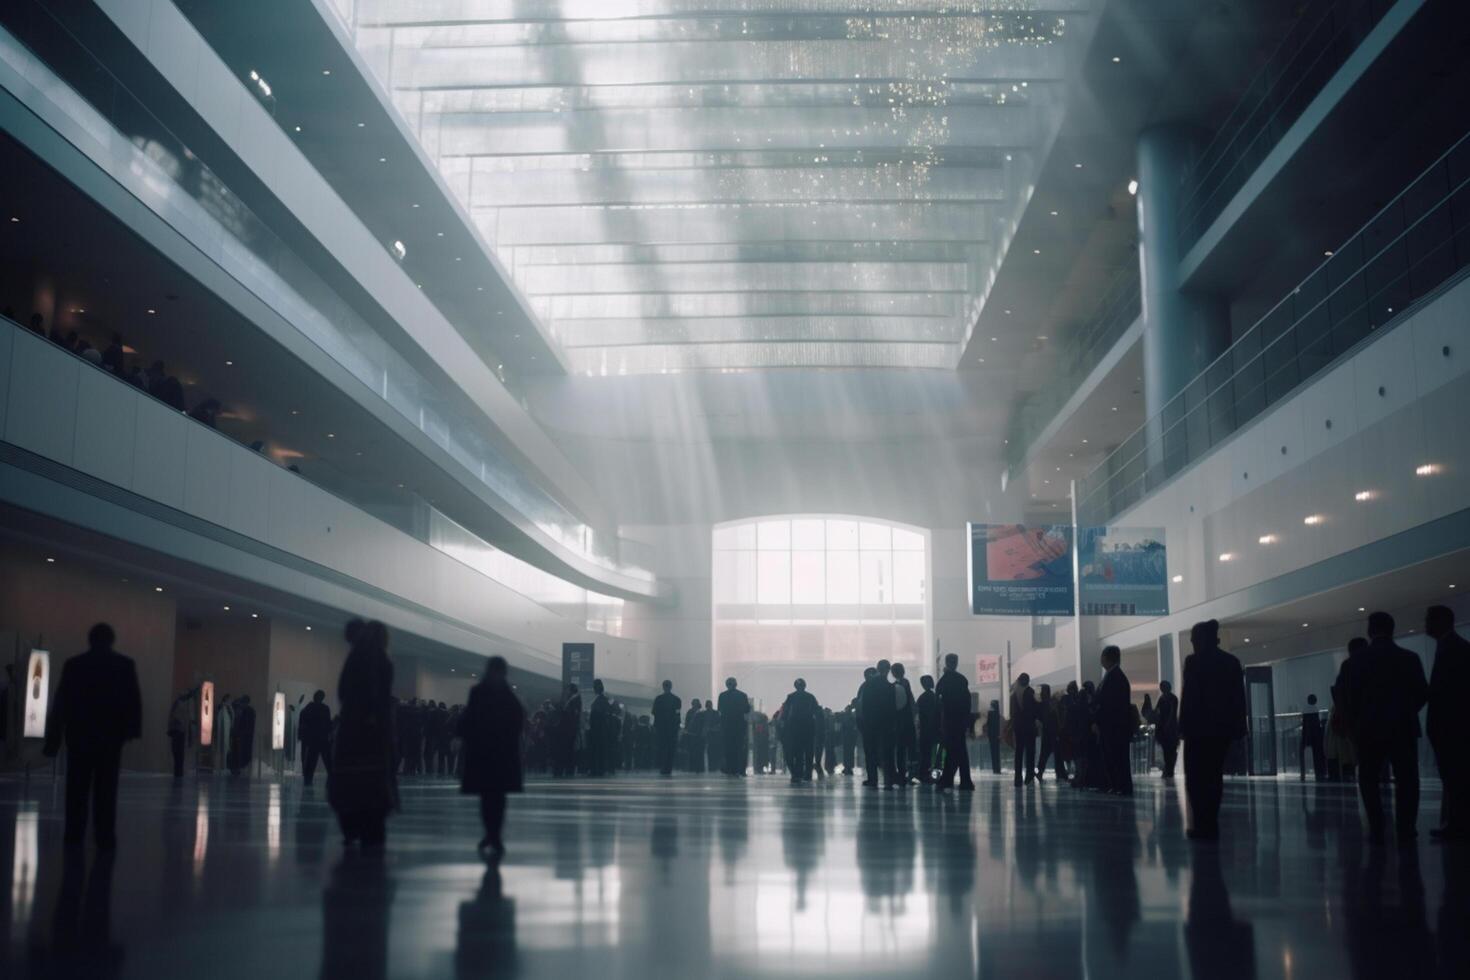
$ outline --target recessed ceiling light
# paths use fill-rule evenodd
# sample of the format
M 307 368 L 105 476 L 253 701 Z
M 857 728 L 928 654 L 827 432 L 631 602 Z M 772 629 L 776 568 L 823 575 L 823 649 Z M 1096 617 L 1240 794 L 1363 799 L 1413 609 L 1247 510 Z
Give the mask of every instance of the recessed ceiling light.
M 1354 495 L 1354 499 L 1359 502 L 1365 502 L 1371 500 L 1373 497 L 1373 492 L 1369 490 L 1363 490 L 1355 493 Z
M 290 410 L 290 415 L 295 416 L 300 415 L 299 410 L 292 409 L 294 410 Z
M 331 76 L 331 69 L 322 69 L 321 74 L 324 76 Z
M 1301 625 L 1302 628 L 1309 628 L 1310 623 L 1304 622 Z
M 1132 196 L 1136 196 L 1139 185 L 1137 179 L 1130 179 L 1127 185 L 1128 193 Z
M 1313 514 L 1305 517 L 1303 523 L 1309 526 L 1315 526 L 1321 524 L 1324 519 L 1322 515 L 1318 514 Z
M 438 237 L 444 237 L 444 232 L 440 231 L 436 233 L 437 238 Z
M 233 361 L 231 360 L 227 360 L 224 362 L 226 366 L 233 366 Z
M 1054 217 L 1059 216 L 1059 212 L 1056 210 L 1051 210 L 1050 215 Z
M 992 342 L 998 342 L 998 337 L 992 337 L 990 338 Z
M 421 206 L 417 203 L 413 203 L 412 205 L 411 203 L 411 208 L 416 209 L 420 207 Z
M 1033 249 L 1033 254 L 1038 255 L 1042 254 L 1040 249 Z
M 358 128 L 365 128 L 365 122 L 361 122 L 361 121 L 356 124 Z
M 1121 62 L 1120 56 L 1113 56 L 1111 60 L 1115 65 Z
M 1324 251 L 1324 257 L 1331 257 L 1334 255 L 1334 251 L 1330 249 Z
M 298 133 L 302 132 L 302 128 L 299 124 L 294 126 L 294 131 Z
M 1078 162 L 1074 164 L 1074 168 L 1077 169 L 1082 169 L 1084 165 L 1080 162 Z
M 1262 545 L 1267 545 L 1275 543 L 1278 540 L 1276 535 L 1272 534 L 1268 534 L 1259 536 L 1258 543 Z
M 985 359 L 982 357 L 977 359 L 977 362 L 982 364 L 985 363 Z
M 1177 574 L 1172 577 L 1172 581 L 1177 584 L 1183 581 L 1184 577 L 1182 574 Z
M 16 216 L 11 216 L 9 220 L 12 223 L 20 223 L 21 219 Z
M 251 613 L 251 618 L 258 619 L 258 613 Z
M 386 163 L 386 157 L 380 157 L 379 160 L 380 163 Z
M 48 557 L 44 560 L 48 563 L 55 563 L 56 559 L 53 557 Z
M 1428 463 L 1417 466 L 1414 473 L 1419 476 L 1426 476 L 1433 475 L 1439 472 L 1439 468 L 1438 464 Z
M 312 631 L 312 626 L 308 625 L 304 627 L 306 631 Z
M 1088 443 L 1088 439 L 1084 438 L 1081 440 L 1082 444 L 1086 444 Z
M 225 605 L 222 607 L 223 611 L 230 611 L 231 607 L 229 605 Z
M 1249 637 L 1245 637 L 1244 639 L 1243 637 L 1243 642 L 1248 644 L 1252 641 Z
M 1010 315 L 1012 314 L 1012 310 L 1010 309 L 1004 309 L 1003 312 L 1006 315 Z
M 156 314 L 156 310 L 153 308 L 149 308 L 146 310 L 147 314 L 152 315 Z
M 1218 560 L 1223 563 L 1233 561 L 1234 554 L 1230 552 L 1219 553 Z
M 1361 613 L 1366 611 L 1365 607 L 1361 606 L 1357 608 L 1357 612 Z
M 1118 407 L 1116 406 L 1112 406 L 1111 409 L 1114 412 L 1118 411 Z
M 327 438 L 335 438 L 335 437 L 334 433 L 327 433 Z
M 160 593 L 164 591 L 163 587 L 159 586 L 155 586 L 154 591 Z

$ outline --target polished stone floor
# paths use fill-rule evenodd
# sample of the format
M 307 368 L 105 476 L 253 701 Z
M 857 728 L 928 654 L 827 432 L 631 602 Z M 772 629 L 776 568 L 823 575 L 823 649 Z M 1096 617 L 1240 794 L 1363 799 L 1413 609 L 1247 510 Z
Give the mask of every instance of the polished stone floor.
M 320 785 L 129 776 L 122 787 L 122 846 L 113 862 L 64 858 L 57 790 L 49 780 L 0 780 L 0 916 L 0 976 L 425 978 L 439 976 L 646 978 L 763 977 L 1304 977 L 1470 977 L 1470 853 L 1427 843 L 1406 851 L 1365 848 L 1353 796 L 1346 787 L 1268 780 L 1229 784 L 1222 846 L 1200 848 L 1184 841 L 1180 789 L 1147 779 L 1132 802 L 1082 793 L 1050 783 L 1021 790 L 987 775 L 974 795 L 866 791 L 847 778 L 795 789 L 776 776 L 730 781 L 715 776 L 537 783 L 510 804 L 509 855 L 499 870 L 487 870 L 472 851 L 479 834 L 476 803 L 445 782 L 408 782 L 383 861 L 345 856 Z M 1423 827 L 1438 810 L 1438 790 L 1426 788 Z

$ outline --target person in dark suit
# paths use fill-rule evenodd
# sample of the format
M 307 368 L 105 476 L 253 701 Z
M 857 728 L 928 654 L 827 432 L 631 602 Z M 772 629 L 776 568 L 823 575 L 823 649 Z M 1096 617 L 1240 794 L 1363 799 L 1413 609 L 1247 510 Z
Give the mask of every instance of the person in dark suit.
M 232 705 L 234 713 L 234 722 L 231 729 L 231 743 L 228 759 L 229 770 L 232 776 L 238 776 L 241 771 L 245 771 L 247 775 L 254 756 L 256 714 L 248 695 L 241 695 Z
M 499 655 L 487 659 L 485 676 L 470 692 L 468 702 L 458 721 L 458 733 L 463 742 L 464 761 L 461 793 L 480 795 L 482 820 L 485 835 L 478 845 L 479 851 L 498 860 L 505 852 L 502 834 L 508 794 L 523 792 L 523 774 L 520 741 L 525 722 L 524 708 L 508 683 L 508 663 Z
M 386 841 L 386 816 L 398 808 L 399 798 L 394 758 L 392 681 L 394 668 L 388 654 L 388 630 L 380 621 L 365 622 L 355 619 L 348 623 L 343 633 L 351 648 L 340 674 L 338 691 L 339 719 L 328 778 L 328 802 L 336 813 L 347 845 L 360 843 L 365 851 L 380 852 Z
M 745 776 L 748 750 L 747 737 L 747 720 L 750 710 L 750 703 L 746 694 L 738 690 L 737 682 L 734 676 L 726 679 L 726 689 L 718 698 L 717 709 L 721 719 L 722 755 L 723 773 L 734 776 Z
M 1301 738 L 1299 748 L 1300 781 L 1306 781 L 1305 759 L 1308 751 L 1311 751 L 1314 763 L 1314 773 L 1316 781 L 1324 781 L 1326 774 L 1326 764 L 1322 722 L 1317 707 L 1317 698 L 1315 694 L 1310 694 L 1307 699 L 1308 708 L 1301 715 Z
M 1131 685 L 1121 669 L 1121 651 L 1117 646 L 1109 645 L 1103 649 L 1100 659 L 1105 674 L 1098 688 L 1094 722 L 1101 745 L 1107 792 L 1131 797 L 1133 790 L 1130 757 L 1130 744 L 1134 729 L 1131 701 Z
M 64 741 L 67 749 L 64 842 L 71 847 L 81 845 L 86 831 L 88 806 L 91 802 L 94 838 L 100 851 L 116 849 L 116 806 L 122 745 L 142 735 L 141 693 L 133 660 L 112 650 L 116 634 L 107 623 L 97 623 L 88 633 L 88 651 L 66 660 L 48 718 L 44 749 L 46 756 L 55 757 Z
M 993 775 L 1000 775 L 1002 771 L 1001 766 L 1001 752 L 1002 722 L 999 700 L 992 700 L 985 715 L 984 727 L 988 745 Z
M 671 776 L 679 734 L 682 702 L 672 691 L 672 682 L 665 679 L 662 683 L 662 693 L 655 697 L 652 706 L 657 763 L 661 776 Z
M 820 708 L 814 696 L 807 692 L 805 679 L 797 678 L 794 683 L 794 690 L 786 697 L 781 709 L 782 725 L 785 751 L 792 784 L 810 782 L 816 727 L 819 722 Z
M 702 773 L 705 769 L 704 727 L 704 719 L 700 699 L 694 698 L 685 716 L 685 728 L 689 771 L 693 773 Z
M 1037 731 L 1037 704 L 1034 690 L 1030 686 L 1030 674 L 1022 673 L 1017 678 L 1010 695 L 1010 716 L 1014 748 L 1013 765 L 1015 786 L 1034 781 L 1035 757 L 1035 747 Z
M 893 664 L 891 668 L 893 679 L 892 688 L 895 695 L 895 708 L 892 744 L 895 771 L 899 786 L 907 786 L 915 780 L 917 765 L 917 744 L 915 738 L 915 701 L 910 682 L 906 677 L 902 664 Z
M 318 760 L 323 761 L 330 775 L 330 748 L 332 725 L 331 711 L 324 702 L 325 692 L 318 689 L 313 696 L 313 701 L 302 709 L 298 722 L 298 741 L 302 744 L 303 780 L 304 786 L 312 786 Z
M 878 787 L 878 772 L 882 769 L 885 789 L 897 785 L 892 747 L 897 709 L 892 685 L 887 678 L 891 666 L 887 660 L 881 660 L 876 665 L 874 675 L 863 682 L 860 692 L 866 773 L 863 785 L 872 788 Z
M 1174 779 L 1180 737 L 1179 726 L 1179 698 L 1172 693 L 1172 686 L 1169 681 L 1160 681 L 1161 694 L 1155 709 L 1155 739 L 1163 754 L 1162 779 Z
M 940 742 L 939 726 L 940 712 L 938 698 L 935 692 L 935 679 L 927 674 L 920 677 L 922 692 L 914 702 L 918 721 L 918 751 L 919 757 L 918 776 L 923 784 L 932 784 L 935 765 L 935 751 Z
M 1043 779 L 1050 760 L 1058 777 L 1063 775 L 1058 750 L 1060 723 L 1057 701 L 1052 697 L 1050 685 L 1041 684 L 1039 690 L 1036 708 L 1038 729 L 1040 736 L 1036 774 L 1038 780 Z
M 1368 619 L 1369 645 L 1346 678 L 1349 722 L 1359 757 L 1358 779 L 1372 844 L 1382 844 L 1384 833 L 1384 813 L 1379 789 L 1385 761 L 1393 769 L 1396 829 L 1400 841 L 1408 842 L 1416 836 L 1419 785 L 1417 741 L 1421 734 L 1417 713 L 1428 701 L 1429 688 L 1418 656 L 1394 643 L 1394 620 L 1387 612 L 1373 612 Z
M 593 682 L 594 698 L 590 707 L 588 742 L 589 767 L 591 776 L 603 776 L 609 774 L 611 746 L 615 738 L 612 702 L 606 695 L 603 682 L 596 678 Z
M 1186 835 L 1195 840 L 1217 840 L 1219 836 L 1218 816 L 1223 794 L 1223 778 L 1225 762 L 1233 742 L 1248 733 L 1243 671 L 1237 659 L 1219 647 L 1219 622 L 1211 620 L 1195 624 L 1191 631 L 1192 654 L 1185 659 L 1182 671 L 1183 685 L 1179 714 L 1179 731 L 1185 743 L 1185 776 L 1186 794 L 1193 817 L 1193 825 Z
M 1425 633 L 1437 642 L 1429 683 L 1427 731 L 1444 787 L 1444 809 L 1442 825 L 1429 831 L 1434 838 L 1462 840 L 1470 838 L 1470 748 L 1464 737 L 1465 726 L 1456 716 L 1470 688 L 1470 644 L 1454 630 L 1454 612 L 1447 607 L 1437 604 L 1426 611 Z
M 953 788 L 955 776 L 958 772 L 961 791 L 974 791 L 966 738 L 972 723 L 971 710 L 971 697 L 967 679 L 958 670 L 959 656 L 952 653 L 946 655 L 944 668 L 935 690 L 940 705 L 940 733 L 946 755 L 944 767 L 935 789 L 942 792 Z

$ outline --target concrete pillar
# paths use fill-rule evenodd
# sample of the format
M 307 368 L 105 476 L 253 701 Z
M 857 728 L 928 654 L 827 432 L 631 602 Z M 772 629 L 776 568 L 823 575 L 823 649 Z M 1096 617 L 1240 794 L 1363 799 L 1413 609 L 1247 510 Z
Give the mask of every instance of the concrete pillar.
M 1168 681 L 1177 693 L 1179 687 L 1175 636 L 1172 632 L 1159 635 L 1157 639 L 1157 672 L 1160 682 Z
M 1179 286 L 1179 264 L 1184 252 L 1179 241 L 1178 209 L 1185 189 L 1184 180 L 1192 160 L 1193 139 L 1188 128 L 1170 125 L 1149 129 L 1140 136 L 1137 151 L 1137 211 L 1144 337 L 1144 389 L 1147 414 L 1151 418 L 1230 345 L 1229 306 L 1217 297 L 1184 292 Z

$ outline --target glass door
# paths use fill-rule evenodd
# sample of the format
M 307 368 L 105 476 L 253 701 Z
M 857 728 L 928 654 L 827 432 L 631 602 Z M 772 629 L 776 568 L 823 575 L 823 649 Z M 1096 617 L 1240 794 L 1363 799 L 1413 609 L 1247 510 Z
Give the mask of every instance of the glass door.
M 1254 776 L 1275 776 L 1277 771 L 1276 734 L 1272 669 L 1269 664 L 1245 667 L 1246 695 L 1249 725 L 1248 740 L 1248 774 Z

